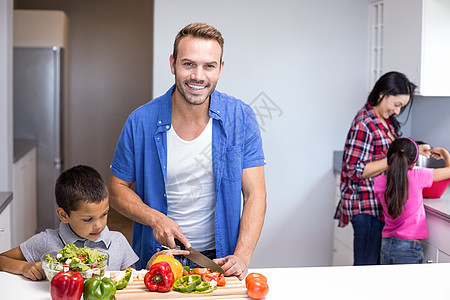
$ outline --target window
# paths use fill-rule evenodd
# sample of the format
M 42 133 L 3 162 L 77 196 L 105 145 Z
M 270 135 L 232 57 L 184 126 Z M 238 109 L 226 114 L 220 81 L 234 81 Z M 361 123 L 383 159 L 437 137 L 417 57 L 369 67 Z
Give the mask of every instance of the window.
M 381 2 L 376 2 L 371 5 L 371 16 L 370 25 L 371 23 L 370 32 L 371 37 L 370 48 L 370 86 L 373 87 L 375 83 L 382 74 L 383 70 L 382 71 L 383 37 L 383 1 L 379 1 Z

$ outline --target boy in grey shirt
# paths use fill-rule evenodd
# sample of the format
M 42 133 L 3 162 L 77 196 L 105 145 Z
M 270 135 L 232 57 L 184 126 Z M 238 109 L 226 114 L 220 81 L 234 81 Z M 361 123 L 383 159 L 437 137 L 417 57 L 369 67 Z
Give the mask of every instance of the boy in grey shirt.
M 79 165 L 62 173 L 57 180 L 55 188 L 56 201 L 58 205 L 56 212 L 61 222 L 58 229 L 48 229 L 32 237 L 17 247 L 0 254 L 0 270 L 16 274 L 20 274 L 33 280 L 41 280 L 46 278 L 40 262 L 41 256 L 52 251 L 59 251 L 67 244 L 74 244 L 80 248 L 86 246 L 93 249 L 101 250 L 109 254 L 108 271 L 115 271 L 123 270 L 133 265 L 139 258 L 135 253 L 122 233 L 109 230 L 106 224 L 109 207 L 108 192 L 106 185 L 97 171 L 91 167 Z

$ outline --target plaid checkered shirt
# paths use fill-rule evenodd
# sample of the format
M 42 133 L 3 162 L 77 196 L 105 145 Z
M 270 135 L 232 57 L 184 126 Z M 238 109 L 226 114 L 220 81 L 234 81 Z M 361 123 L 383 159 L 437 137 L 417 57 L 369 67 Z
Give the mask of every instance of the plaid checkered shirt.
M 357 114 L 352 123 L 346 139 L 343 158 L 340 187 L 341 193 L 341 199 L 336 209 L 334 218 L 339 220 L 339 227 L 345 227 L 355 215 L 362 213 L 369 214 L 383 221 L 382 206 L 375 200 L 373 178 L 364 179 L 362 176 L 366 164 L 370 162 L 379 160 L 385 157 L 385 154 L 392 142 L 388 135 L 388 131 L 377 117 L 371 105 L 367 103 Z M 388 118 L 386 121 L 391 131 L 395 136 L 395 130 L 391 121 Z

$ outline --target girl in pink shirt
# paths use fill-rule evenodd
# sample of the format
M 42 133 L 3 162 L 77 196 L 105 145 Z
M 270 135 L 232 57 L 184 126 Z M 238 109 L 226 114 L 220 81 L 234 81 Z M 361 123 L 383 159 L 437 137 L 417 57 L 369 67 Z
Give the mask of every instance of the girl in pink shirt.
M 381 255 L 380 260 L 381 264 L 423 263 L 423 250 L 421 240 L 429 236 L 424 207 L 422 192 L 423 188 L 431 186 L 434 181 L 450 178 L 450 155 L 446 149 L 438 147 L 430 149 L 434 159 L 445 159 L 445 168 L 429 169 L 424 168 L 414 169 L 418 154 L 417 144 L 411 138 L 403 137 L 393 141 L 388 150 L 387 155 L 388 168 L 385 175 L 381 175 L 375 178 L 374 183 L 375 196 L 382 206 L 385 223 L 382 233 Z

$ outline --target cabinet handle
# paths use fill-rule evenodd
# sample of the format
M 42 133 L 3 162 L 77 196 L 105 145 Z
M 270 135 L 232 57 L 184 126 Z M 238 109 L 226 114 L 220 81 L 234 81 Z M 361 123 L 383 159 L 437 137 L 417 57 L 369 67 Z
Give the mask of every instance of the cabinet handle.
M 4 232 L 5 231 L 4 228 L 0 228 L 0 232 Z
M 430 259 L 425 262 L 427 263 L 433 263 L 433 260 Z

